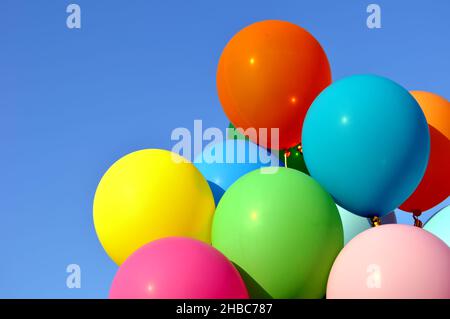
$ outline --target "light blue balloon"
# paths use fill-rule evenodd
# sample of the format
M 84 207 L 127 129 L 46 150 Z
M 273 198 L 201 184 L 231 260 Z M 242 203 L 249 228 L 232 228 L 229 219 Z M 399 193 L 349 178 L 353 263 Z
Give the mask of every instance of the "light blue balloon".
M 345 245 L 358 234 L 372 227 L 370 219 L 356 215 L 352 213 L 337 205 L 338 210 L 340 215 L 343 227 L 344 233 L 344 245 Z M 397 220 L 394 212 L 392 212 L 381 218 L 381 224 L 396 224 Z
M 450 206 L 447 206 L 438 212 L 424 225 L 424 229 L 430 232 L 445 242 L 450 247 Z
M 235 181 L 245 174 L 262 167 L 276 166 L 275 167 L 281 166 L 278 156 L 263 148 L 247 140 L 238 140 L 230 139 L 216 144 L 211 144 L 204 148 L 203 152 L 194 159 L 194 164 L 207 180 L 213 193 L 216 205 L 217 205 L 223 194 Z
M 332 84 L 319 95 L 308 110 L 303 126 L 302 143 L 305 162 L 310 173 L 334 198 L 337 204 L 362 217 L 383 216 L 395 209 L 409 197 L 418 185 L 424 174 L 428 161 L 430 145 L 429 131 L 425 117 L 419 105 L 408 91 L 396 83 L 386 78 L 372 75 L 357 75 L 342 79 Z

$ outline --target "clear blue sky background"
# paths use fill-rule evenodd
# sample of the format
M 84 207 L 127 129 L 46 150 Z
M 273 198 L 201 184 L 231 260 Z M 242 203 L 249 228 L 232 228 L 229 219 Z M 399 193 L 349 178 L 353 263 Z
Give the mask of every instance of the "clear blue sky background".
M 202 119 L 205 126 L 227 127 L 228 122 L 219 104 L 215 87 L 216 66 L 222 49 L 235 32 L 253 22 L 266 19 L 284 19 L 305 27 L 321 42 L 330 59 L 334 80 L 357 73 L 374 73 L 392 78 L 407 88 L 432 91 L 449 98 L 449 52 L 450 0 L 418 1 L 372 1 L 382 6 L 382 30 L 371 30 L 366 27 L 366 7 L 371 1 L 277 0 L 269 1 L 108 1 L 76 0 L 82 10 L 82 30 L 69 30 L 66 26 L 66 6 L 72 2 L 60 0 L 25 1 L 19 0 L 1 0 L 0 5 L 0 259 L 0 297 L 55 297 L 59 298 L 106 297 L 112 279 L 117 268 L 104 252 L 96 237 L 92 220 L 92 200 L 98 182 L 105 170 L 118 158 L 134 150 L 145 148 L 171 148 L 170 132 L 180 126 L 192 128 L 194 119 Z M 82 271 L 82 289 L 66 289 L 66 266 L 72 263 L 80 264 Z M 399 213 L 400 222 L 411 223 L 410 216 Z M 434 212 L 427 212 L 425 220 Z

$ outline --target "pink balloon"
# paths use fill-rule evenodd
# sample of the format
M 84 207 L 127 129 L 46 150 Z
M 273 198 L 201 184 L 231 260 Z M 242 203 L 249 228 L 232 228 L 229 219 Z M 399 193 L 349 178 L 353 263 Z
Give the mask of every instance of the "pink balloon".
M 441 240 L 425 230 L 413 226 L 394 224 L 390 224 L 372 228 L 363 232 L 350 241 L 342 250 L 335 261 L 328 280 L 327 291 L 327 299 L 342 299 L 353 298 L 357 299 L 382 298 L 388 299 L 393 298 L 409 299 L 450 298 L 450 248 Z
M 113 299 L 221 299 L 248 298 L 247 290 L 241 277 L 230 261 L 217 250 L 208 244 L 190 238 L 174 237 L 169 237 L 146 244 L 130 256 L 120 267 L 113 281 L 109 297 Z

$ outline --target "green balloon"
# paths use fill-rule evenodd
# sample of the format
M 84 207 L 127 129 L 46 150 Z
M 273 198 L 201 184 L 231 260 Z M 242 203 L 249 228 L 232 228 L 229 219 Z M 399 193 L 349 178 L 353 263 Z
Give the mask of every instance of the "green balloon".
M 249 138 L 240 133 L 234 126 L 232 123 L 229 123 L 228 130 L 227 138 L 230 139 L 236 139 L 241 140 L 239 139 L 249 140 Z
M 212 234 L 212 244 L 234 263 L 245 281 L 251 297 L 256 298 L 322 298 L 325 294 L 328 275 L 334 260 L 343 246 L 343 229 L 337 208 L 330 195 L 312 178 L 296 170 L 280 167 L 275 173 L 262 170 L 256 170 L 245 175 L 238 180 L 226 191 L 218 205 L 213 219 Z
M 309 173 L 304 160 L 303 154 L 301 150 L 300 143 L 299 145 L 292 147 L 291 148 L 287 150 L 289 155 L 288 157 L 287 155 L 287 167 L 295 169 L 309 175 Z M 283 164 L 284 162 L 285 164 L 285 159 L 283 150 L 279 152 L 279 157 Z

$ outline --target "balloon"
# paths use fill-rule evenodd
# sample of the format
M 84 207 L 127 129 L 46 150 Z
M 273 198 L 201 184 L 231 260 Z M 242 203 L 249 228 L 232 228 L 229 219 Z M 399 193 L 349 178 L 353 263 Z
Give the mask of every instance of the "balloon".
M 241 139 L 248 140 L 248 137 L 243 135 L 239 130 L 234 127 L 232 123 L 229 123 L 228 130 L 227 138 L 230 139 Z
M 194 160 L 194 164 L 208 181 L 210 186 L 213 191 L 215 202 L 217 204 L 225 191 L 240 177 L 249 172 L 262 167 L 274 166 L 278 167 L 280 164 L 278 157 L 270 154 L 270 152 L 249 141 L 241 140 L 226 140 L 220 143 L 208 145 Z
M 450 103 L 444 98 L 432 93 L 417 91 L 410 92 L 418 102 L 424 112 L 428 122 L 430 134 L 430 155 L 428 165 L 424 176 L 419 185 L 411 196 L 399 208 L 409 212 L 423 212 L 437 205 L 446 199 L 450 194 L 450 187 L 448 181 L 450 178 L 450 166 L 448 162 L 450 158 Z
M 112 284 L 109 297 L 113 299 L 224 299 L 249 298 L 245 285 L 238 272 L 231 263 L 218 251 L 206 243 L 189 238 L 177 237 L 170 237 L 157 240 L 145 245 L 130 256 L 119 269 Z
M 252 297 L 257 298 L 320 298 L 324 296 L 328 274 L 334 259 L 343 245 L 343 235 L 342 226 L 337 209 L 330 195 L 324 191 L 318 183 L 308 176 L 296 170 L 280 167 L 276 173 L 264 174 L 260 169 L 247 174 L 233 184 L 225 193 L 217 208 L 213 219 L 212 236 L 212 244 L 233 262 L 240 272 Z
M 393 211 L 388 214 L 382 217 L 381 219 L 381 223 L 382 225 L 389 224 L 397 224 L 397 219 L 395 211 Z M 369 221 L 370 223 L 370 220 Z
M 237 127 L 245 129 L 253 128 L 257 130 L 257 136 L 250 136 L 250 139 L 265 147 L 275 149 L 287 149 L 299 143 L 301 139 L 301 129 L 303 120 L 308 108 L 314 99 L 325 87 L 331 83 L 331 73 L 329 63 L 325 53 L 318 41 L 304 29 L 294 24 L 284 21 L 268 20 L 255 23 L 239 31 L 228 43 L 223 51 L 219 61 L 217 72 L 217 90 L 223 108 L 230 121 Z M 272 128 L 279 128 L 279 143 L 272 143 L 270 132 Z M 263 129 L 267 129 L 267 136 L 265 136 Z
M 392 299 L 409 299 L 450 298 L 450 250 L 444 242 L 421 228 L 407 225 L 394 224 L 375 227 L 363 232 L 350 241 L 342 250 L 334 263 L 328 280 L 327 291 L 327 299 L 367 299 L 371 298 Z
M 102 178 L 95 193 L 93 213 L 95 228 L 100 241 L 110 257 L 119 265 L 132 253 L 143 245 L 153 240 L 169 236 L 182 236 L 191 237 L 210 243 L 210 230 L 213 212 L 215 208 L 213 196 L 207 182 L 193 164 L 177 154 L 165 150 L 153 149 L 146 149 L 129 154 L 119 160 L 111 166 Z
M 417 101 L 421 107 L 426 117 L 428 124 L 432 126 L 442 133 L 445 136 L 450 140 L 450 110 L 449 101 L 443 97 L 433 93 L 421 91 L 411 91 L 411 93 Z
M 306 166 L 302 152 L 300 143 L 297 145 L 286 150 L 287 167 L 295 169 L 309 175 Z M 229 124 L 229 129 L 228 139 L 248 139 L 248 137 L 241 134 L 239 130 L 234 127 L 232 123 Z M 281 165 L 285 166 L 285 152 L 281 150 L 278 154 L 281 164 Z
M 383 216 L 396 208 L 412 193 L 419 183 L 425 171 L 429 153 L 429 135 L 427 122 L 418 104 L 408 91 L 389 79 L 372 75 L 358 75 L 345 78 L 332 84 L 319 95 L 310 108 L 304 122 L 302 144 L 306 165 L 312 177 L 318 181 L 333 197 L 340 206 L 360 216 L 366 217 Z
M 432 216 L 424 226 L 424 229 L 430 232 L 445 242 L 450 247 L 450 206 L 447 206 Z
M 287 163 L 287 167 L 295 169 L 309 175 L 304 159 L 304 157 L 302 151 L 301 145 L 300 144 L 295 146 L 288 149 L 286 155 Z M 285 155 L 283 151 L 279 153 L 280 160 L 284 163 L 285 159 Z
M 360 233 L 372 227 L 371 222 L 369 219 L 356 215 L 352 213 L 337 205 L 338 210 L 340 215 L 343 227 L 344 237 L 344 246 L 353 238 Z M 387 224 L 393 224 L 397 223 L 396 217 L 394 211 L 383 217 L 381 223 L 382 225 Z

